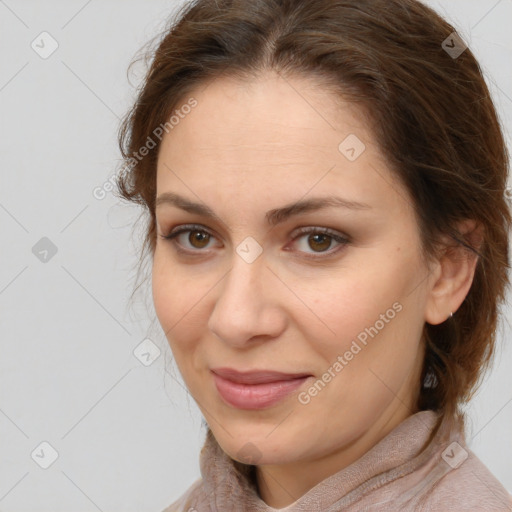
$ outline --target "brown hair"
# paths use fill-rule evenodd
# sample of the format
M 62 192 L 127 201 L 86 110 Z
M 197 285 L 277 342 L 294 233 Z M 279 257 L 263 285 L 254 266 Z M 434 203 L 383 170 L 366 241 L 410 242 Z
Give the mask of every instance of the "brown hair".
M 494 352 L 499 309 L 508 283 L 508 234 L 512 220 L 506 197 L 508 154 L 495 108 L 478 63 L 469 48 L 458 56 L 450 55 L 441 44 L 454 33 L 454 28 L 431 9 L 416 0 L 197 0 L 185 5 L 161 38 L 134 105 L 123 121 L 119 133 L 119 145 L 128 170 L 117 177 L 121 198 L 142 204 L 149 214 L 144 246 L 153 255 L 156 241 L 155 205 L 158 144 L 142 160 L 133 158 L 152 136 L 156 127 L 164 125 L 183 99 L 200 85 L 224 75 L 247 79 L 266 69 L 318 79 L 328 88 L 359 103 L 371 117 L 373 132 L 392 169 L 404 184 L 414 202 L 426 259 L 436 256 L 440 235 L 447 235 L 478 255 L 476 273 L 468 295 L 454 316 L 438 326 L 425 324 L 423 332 L 426 350 L 417 408 L 438 410 L 444 415 L 457 413 L 463 421 L 459 406 L 471 397 Z M 477 247 L 455 230 L 456 222 L 471 218 L 483 227 L 483 243 Z

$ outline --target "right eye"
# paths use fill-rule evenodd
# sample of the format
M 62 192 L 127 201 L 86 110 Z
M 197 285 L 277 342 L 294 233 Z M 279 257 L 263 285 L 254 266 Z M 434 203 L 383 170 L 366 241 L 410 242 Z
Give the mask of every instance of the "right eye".
M 172 231 L 167 235 L 159 235 L 166 240 L 171 240 L 176 247 L 178 251 L 189 254 L 200 252 L 205 248 L 212 238 L 214 238 L 212 234 L 199 225 L 182 225 Z M 189 245 L 184 244 L 183 241 L 186 241 Z M 189 235 L 185 237 L 181 236 L 185 234 Z

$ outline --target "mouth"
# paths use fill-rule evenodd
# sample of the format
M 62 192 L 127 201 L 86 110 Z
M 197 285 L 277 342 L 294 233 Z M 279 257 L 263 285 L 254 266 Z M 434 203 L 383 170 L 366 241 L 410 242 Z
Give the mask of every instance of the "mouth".
M 229 405 L 239 409 L 253 410 L 266 408 L 276 404 L 282 400 L 304 384 L 313 375 L 306 373 L 287 373 L 270 370 L 255 370 L 242 372 L 229 368 L 217 368 L 211 370 L 217 390 L 222 399 Z

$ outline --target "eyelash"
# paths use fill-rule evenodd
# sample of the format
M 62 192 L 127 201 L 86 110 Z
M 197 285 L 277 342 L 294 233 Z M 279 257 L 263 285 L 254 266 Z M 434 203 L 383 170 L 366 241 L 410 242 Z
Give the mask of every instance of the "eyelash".
M 338 247 L 333 250 L 324 251 L 316 253 L 319 256 L 313 256 L 312 253 L 305 253 L 307 254 L 306 258 L 318 260 L 332 256 L 344 248 L 350 241 L 348 237 L 340 235 L 340 234 L 328 228 L 310 227 L 302 227 L 298 229 L 298 234 L 293 238 L 293 242 L 305 235 L 310 234 L 317 234 L 326 235 L 340 244 Z M 183 233 L 196 231 L 207 234 L 213 237 L 215 236 L 202 226 L 194 224 L 190 224 L 181 226 L 167 235 L 159 235 L 162 239 L 171 241 L 175 245 L 177 252 L 188 255 L 196 256 L 206 251 L 202 249 L 188 250 L 182 248 L 174 239 Z

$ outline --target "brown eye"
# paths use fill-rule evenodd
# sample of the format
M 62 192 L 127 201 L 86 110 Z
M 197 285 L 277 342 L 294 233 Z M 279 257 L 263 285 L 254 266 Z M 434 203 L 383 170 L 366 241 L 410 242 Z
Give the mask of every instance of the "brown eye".
M 328 235 L 324 234 L 311 234 L 308 238 L 308 243 L 312 249 L 319 250 L 317 251 L 322 252 L 329 249 L 330 245 L 331 245 L 332 237 Z
M 209 232 L 197 226 L 191 225 L 185 225 L 167 235 L 160 235 L 163 239 L 175 241 L 176 245 L 182 247 L 185 252 L 188 248 L 189 253 L 198 252 L 207 252 L 201 250 L 206 248 L 213 237 Z
M 314 258 L 326 257 L 335 253 L 340 250 L 349 243 L 349 239 L 345 236 L 328 228 L 323 228 L 308 227 L 299 229 L 299 234 L 293 239 L 300 252 L 304 253 L 305 257 Z
M 201 249 L 207 246 L 210 238 L 210 234 L 203 231 L 197 230 L 190 230 L 189 232 L 188 241 L 194 248 Z
M 301 253 L 306 258 L 324 258 L 332 256 L 342 250 L 350 241 L 348 237 L 328 228 L 322 228 L 308 227 L 298 229 L 299 234 L 292 240 L 299 250 L 295 252 Z M 174 243 L 178 252 L 192 256 L 209 255 L 208 247 L 211 241 L 217 238 L 199 225 L 182 225 L 174 231 L 167 235 L 159 235 L 162 239 L 170 240 Z M 333 243 L 336 245 L 332 248 Z

